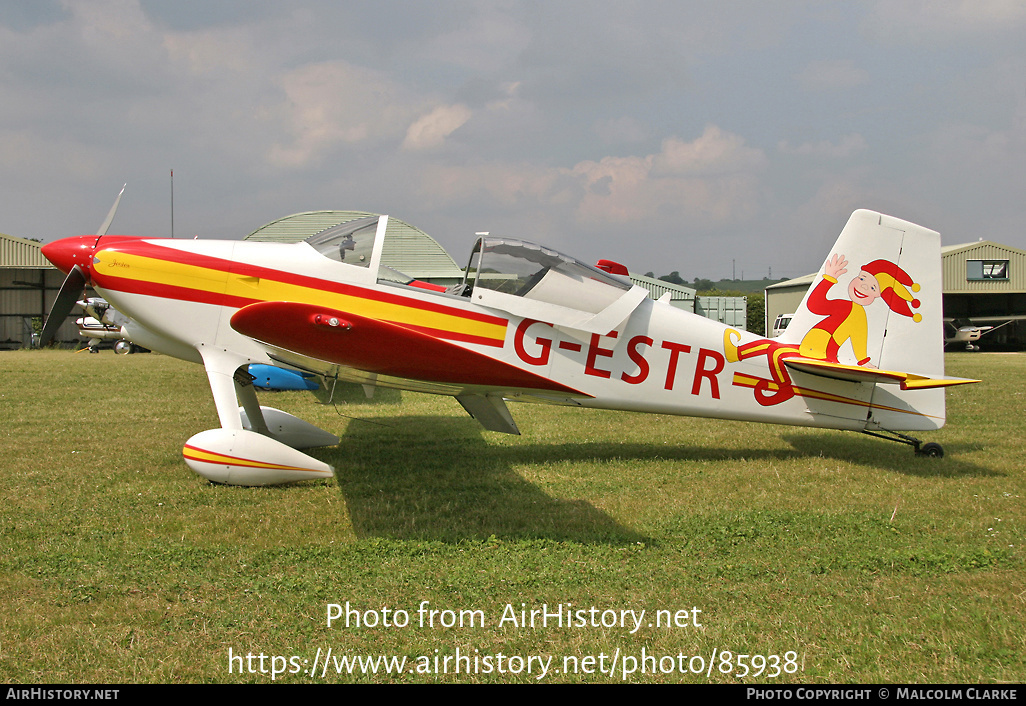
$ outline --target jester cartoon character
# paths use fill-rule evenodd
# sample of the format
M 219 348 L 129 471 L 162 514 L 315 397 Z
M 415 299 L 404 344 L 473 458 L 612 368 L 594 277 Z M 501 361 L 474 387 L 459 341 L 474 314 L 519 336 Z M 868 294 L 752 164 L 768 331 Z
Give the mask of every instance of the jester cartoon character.
M 868 328 L 865 308 L 880 298 L 894 312 L 910 318 L 917 323 L 922 320 L 922 315 L 911 310 L 920 306 L 920 301 L 912 295 L 921 288 L 902 268 L 890 261 L 879 259 L 866 264 L 848 284 L 846 298 L 830 299 L 826 295 L 838 282 L 838 278 L 847 272 L 847 261 L 843 255 L 834 254 L 825 262 L 823 277 L 805 302 L 810 312 L 825 317 L 806 333 L 799 345 L 779 343 L 764 338 L 738 347 L 731 336 L 737 331 L 728 330 L 724 336 L 725 356 L 730 363 L 766 354 L 772 379 L 757 378 L 736 372 L 733 384 L 753 388 L 757 402 L 765 406 L 778 404 L 792 398 L 796 393 L 783 362 L 787 357 L 799 357 L 838 362 L 838 351 L 848 341 L 860 367 L 876 368 L 867 352 Z

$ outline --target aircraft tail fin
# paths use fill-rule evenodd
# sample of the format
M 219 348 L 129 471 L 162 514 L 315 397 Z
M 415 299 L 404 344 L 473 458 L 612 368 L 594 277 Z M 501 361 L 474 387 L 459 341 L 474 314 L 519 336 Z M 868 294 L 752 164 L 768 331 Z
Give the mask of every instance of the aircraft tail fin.
M 941 256 L 939 234 L 929 229 L 876 212 L 860 210 L 852 214 L 784 334 L 777 341 L 799 346 L 800 357 L 864 369 L 910 373 L 917 379 L 940 379 L 944 377 Z M 867 426 L 889 429 L 936 429 L 944 424 L 944 386 L 875 384 Z

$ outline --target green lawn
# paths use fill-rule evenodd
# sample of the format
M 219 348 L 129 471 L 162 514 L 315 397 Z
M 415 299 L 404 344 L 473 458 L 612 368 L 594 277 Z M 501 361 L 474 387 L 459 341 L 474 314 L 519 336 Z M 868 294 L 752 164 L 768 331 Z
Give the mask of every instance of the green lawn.
M 923 438 L 945 445 L 944 460 L 915 458 L 909 448 L 849 433 L 541 406 L 510 406 L 523 436 L 486 433 L 451 399 L 387 391 L 371 404 L 354 395 L 346 405 L 320 406 L 306 393 L 264 393 L 260 399 L 341 435 L 341 445 L 311 452 L 338 468 L 337 480 L 270 488 L 218 487 L 191 473 L 180 457 L 182 443 L 217 423 L 203 368 L 157 355 L 114 356 L 32 351 L 0 353 L 0 534 L 0 680 L 7 682 L 271 682 L 316 682 L 634 681 L 699 682 L 766 682 L 1022 682 L 1026 677 L 1026 574 L 1023 559 L 1026 356 L 958 353 L 947 356 L 948 374 L 984 379 L 984 383 L 949 391 L 949 426 Z M 402 674 L 348 670 L 338 660 L 353 655 L 406 658 Z M 520 613 L 544 606 L 586 624 L 520 625 Z M 345 603 L 373 626 L 326 622 L 329 605 Z

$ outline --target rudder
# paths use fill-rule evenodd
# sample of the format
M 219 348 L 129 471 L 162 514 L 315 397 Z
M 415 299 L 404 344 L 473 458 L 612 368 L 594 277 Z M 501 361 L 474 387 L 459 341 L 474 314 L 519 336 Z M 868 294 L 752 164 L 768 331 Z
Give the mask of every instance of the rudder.
M 800 346 L 800 356 L 848 365 L 906 372 L 932 377 L 943 377 L 943 336 L 942 283 L 939 233 L 915 224 L 871 211 L 861 209 L 851 215 L 780 342 Z M 940 428 L 944 422 L 944 390 L 901 390 L 898 386 L 876 384 L 867 421 L 870 427 L 911 430 Z

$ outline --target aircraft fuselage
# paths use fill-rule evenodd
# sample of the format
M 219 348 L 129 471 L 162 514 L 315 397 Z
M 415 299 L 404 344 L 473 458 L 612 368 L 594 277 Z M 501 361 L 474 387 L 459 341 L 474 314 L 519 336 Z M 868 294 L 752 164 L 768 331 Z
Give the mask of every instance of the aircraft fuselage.
M 728 363 L 724 353 L 725 325 L 646 298 L 618 327 L 603 333 L 588 333 L 476 305 L 470 298 L 372 280 L 367 270 L 324 258 L 307 245 L 218 241 L 114 238 L 99 239 L 90 264 L 92 281 L 98 292 L 128 316 L 171 345 L 162 346 L 166 352 L 195 361 L 205 347 L 227 348 L 257 363 L 274 363 L 270 356 L 286 346 L 271 346 L 235 331 L 229 323 L 234 313 L 255 303 L 280 301 L 299 303 L 395 324 L 476 353 L 484 360 L 496 361 L 494 370 L 448 367 L 444 350 L 411 371 L 407 361 L 419 359 L 417 350 L 395 350 L 372 369 L 349 369 L 344 362 L 287 352 L 277 358 L 298 362 L 308 369 L 330 372 L 332 362 L 340 365 L 339 377 L 365 383 L 446 394 L 475 393 L 499 394 L 511 400 L 551 402 L 601 408 L 853 429 L 865 427 L 871 398 L 869 387 L 804 375 L 802 393 L 774 405 L 753 404 L 753 386 L 766 376 L 766 357 Z M 936 428 L 929 418 L 908 410 L 908 429 Z M 756 335 L 736 331 L 738 346 L 761 339 Z M 503 375 L 513 368 L 528 373 L 522 377 Z M 139 343 L 160 349 L 161 345 L 150 338 Z M 810 411 L 809 399 L 816 399 L 817 411 Z

